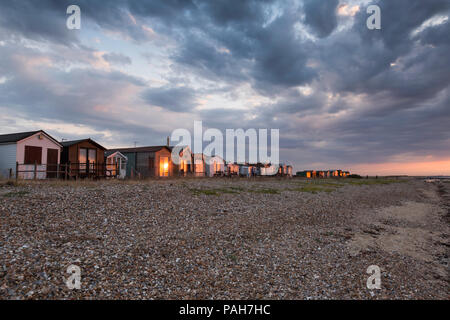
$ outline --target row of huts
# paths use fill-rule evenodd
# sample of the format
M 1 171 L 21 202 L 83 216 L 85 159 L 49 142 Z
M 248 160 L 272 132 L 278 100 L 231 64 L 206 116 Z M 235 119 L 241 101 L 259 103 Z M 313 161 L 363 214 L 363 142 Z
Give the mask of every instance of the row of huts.
M 300 171 L 296 173 L 296 176 L 306 178 L 313 178 L 311 179 L 318 178 L 330 178 L 347 177 L 351 174 L 350 173 L 349 171 L 345 171 L 338 169 L 340 170 L 310 170 Z
M 115 177 L 120 178 L 135 178 L 185 176 L 253 176 L 292 176 L 292 165 L 251 164 L 226 163 L 220 156 L 209 156 L 202 154 L 192 154 L 188 147 L 176 149 L 181 161 L 175 163 L 172 159 L 173 146 L 168 145 L 126 148 L 107 149 L 90 138 L 70 141 L 58 141 L 42 130 L 0 135 L 0 175 L 4 177 L 30 179 L 61 178 L 82 178 L 86 177 L 99 178 Z

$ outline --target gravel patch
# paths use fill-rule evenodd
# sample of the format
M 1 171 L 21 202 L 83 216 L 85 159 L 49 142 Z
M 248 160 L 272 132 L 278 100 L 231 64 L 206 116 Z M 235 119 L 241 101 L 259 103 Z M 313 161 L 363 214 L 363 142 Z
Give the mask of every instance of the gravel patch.
M 405 182 L 377 180 L 325 180 L 314 182 L 297 179 L 278 179 L 200 178 L 120 182 L 116 181 L 82 182 L 20 182 L 18 186 L 0 184 L 0 299 L 449 299 L 448 254 L 449 239 L 448 202 L 449 184 L 432 184 L 411 180 Z M 368 290 L 366 268 L 374 264 L 381 267 L 381 290 Z M 81 289 L 70 290 L 65 282 L 69 275 L 66 270 L 73 263 L 81 268 Z M 419 234 L 414 243 L 408 240 L 412 232 Z M 400 242 L 403 250 L 390 244 Z M 420 256 L 426 249 L 426 258 Z

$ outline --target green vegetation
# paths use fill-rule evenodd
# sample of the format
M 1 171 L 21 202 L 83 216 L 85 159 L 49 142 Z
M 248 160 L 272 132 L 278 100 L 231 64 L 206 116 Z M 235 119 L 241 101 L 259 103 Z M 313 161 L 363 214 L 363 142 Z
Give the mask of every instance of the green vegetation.
M 246 190 L 242 187 L 237 187 L 233 186 L 228 188 L 236 191 L 244 191 Z
M 317 179 L 305 180 L 298 182 L 294 182 L 295 185 L 299 185 L 300 187 L 294 189 L 294 191 L 309 192 L 315 193 L 320 192 L 331 192 L 337 189 L 346 185 L 355 185 L 359 186 L 368 185 L 383 185 L 395 183 L 402 183 L 407 182 L 407 180 L 395 179 L 376 179 L 372 178 L 368 179 L 352 178 L 342 178 L 340 179 Z
M 219 188 L 205 189 L 193 188 L 189 188 L 190 191 L 195 195 L 202 195 L 200 194 L 208 195 L 212 195 L 216 196 L 222 194 L 222 193 L 231 194 L 239 194 L 239 188 L 236 188 L 233 187 L 229 188 Z
M 279 190 L 271 188 L 263 188 L 265 189 L 261 189 L 249 190 L 249 192 L 257 193 L 270 194 L 278 194 L 280 193 Z
M 372 185 L 383 184 L 402 183 L 407 182 L 406 180 L 386 179 L 360 179 L 362 180 L 356 179 L 358 180 L 350 179 L 343 179 L 342 182 L 347 184 L 354 185 Z
M 237 187 L 231 186 L 232 187 L 212 188 L 208 189 L 192 188 L 187 188 L 195 195 L 202 195 L 200 194 L 209 195 L 214 195 L 216 196 L 222 194 L 239 194 L 242 192 L 260 193 L 265 194 L 279 194 L 280 192 L 279 190 L 271 188 L 253 189 L 249 189 L 247 190 L 241 187 Z
M 228 256 L 228 260 L 229 258 L 232 262 L 236 263 L 238 259 L 238 258 L 237 256 L 233 254 L 229 254 Z
M 290 189 L 291 191 L 308 192 L 315 194 L 321 192 L 332 192 L 336 190 L 336 189 L 320 187 L 321 186 L 303 186 L 305 187 L 293 188 L 295 189 Z
M 29 194 L 29 191 L 26 191 L 22 190 L 20 191 L 13 191 L 3 194 L 3 197 L 22 197 L 27 194 Z
M 209 195 L 219 195 L 219 193 L 215 190 L 204 189 L 190 188 L 192 189 L 188 189 L 195 195 L 202 195 L 200 194 Z

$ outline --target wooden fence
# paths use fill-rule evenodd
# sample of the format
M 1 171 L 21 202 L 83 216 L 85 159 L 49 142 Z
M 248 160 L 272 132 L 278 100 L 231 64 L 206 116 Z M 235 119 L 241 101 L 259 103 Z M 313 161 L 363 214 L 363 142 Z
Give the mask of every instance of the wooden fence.
M 118 164 L 95 163 L 91 162 L 81 163 L 53 164 L 40 164 L 36 163 L 32 164 L 20 164 L 16 161 L 15 178 L 16 180 L 20 178 L 25 179 L 31 179 L 35 180 L 40 179 L 62 179 L 66 180 L 70 179 L 87 178 L 95 179 L 106 178 L 117 178 L 120 172 Z M 9 175 L 12 179 L 12 169 L 9 169 Z

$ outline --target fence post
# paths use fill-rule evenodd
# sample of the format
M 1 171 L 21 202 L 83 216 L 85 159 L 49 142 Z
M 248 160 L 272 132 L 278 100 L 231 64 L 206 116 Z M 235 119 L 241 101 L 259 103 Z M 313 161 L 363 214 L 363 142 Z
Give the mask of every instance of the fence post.
M 18 174 L 19 164 L 20 163 L 16 162 L 16 173 L 15 178 L 17 182 L 18 179 Z
M 9 180 L 12 179 L 12 168 L 10 168 L 9 171 Z
M 33 180 L 36 180 L 37 176 L 37 161 L 35 161 L 34 164 L 34 173 Z
M 87 178 L 89 178 L 89 164 L 90 166 L 89 160 L 87 160 L 86 165 L 86 170 Z

